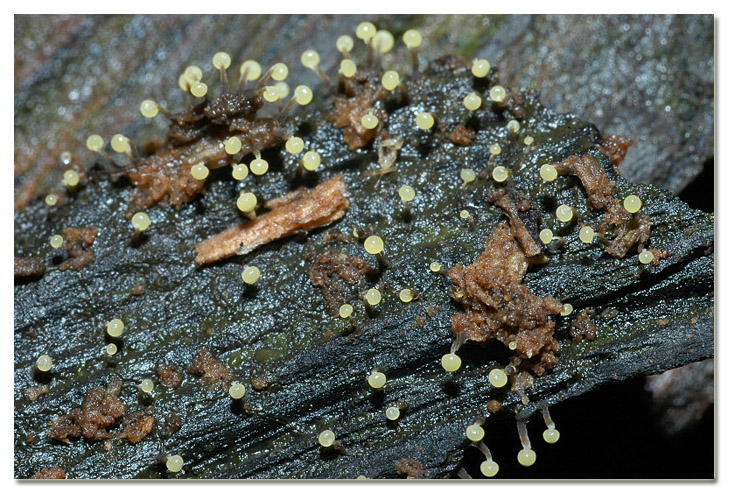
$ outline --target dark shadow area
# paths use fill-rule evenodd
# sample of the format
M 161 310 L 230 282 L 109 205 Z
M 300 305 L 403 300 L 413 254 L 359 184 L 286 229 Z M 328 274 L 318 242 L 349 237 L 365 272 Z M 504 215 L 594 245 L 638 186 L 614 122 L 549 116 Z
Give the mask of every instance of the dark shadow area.
M 627 382 L 607 386 L 551 407 L 550 412 L 560 434 L 560 440 L 551 446 L 543 441 L 542 432 L 545 428 L 541 415 L 536 412 L 527 425 L 532 446 L 537 454 L 537 463 L 528 469 L 517 464 L 516 455 L 520 448 L 516 426 L 510 417 L 501 424 L 497 419 L 485 425 L 485 440 L 500 468 L 495 479 L 708 479 L 714 478 L 714 408 L 708 409 L 699 422 L 674 437 L 665 436 L 658 427 L 658 419 L 651 412 L 651 395 L 644 390 L 644 378 L 640 377 Z M 478 469 L 484 457 L 478 449 L 470 447 L 465 452 L 463 466 L 473 478 L 484 478 Z
M 679 194 L 679 198 L 686 202 L 692 207 L 710 213 L 714 213 L 715 189 L 714 172 L 715 174 L 714 160 L 709 160 L 704 163 L 702 172 Z

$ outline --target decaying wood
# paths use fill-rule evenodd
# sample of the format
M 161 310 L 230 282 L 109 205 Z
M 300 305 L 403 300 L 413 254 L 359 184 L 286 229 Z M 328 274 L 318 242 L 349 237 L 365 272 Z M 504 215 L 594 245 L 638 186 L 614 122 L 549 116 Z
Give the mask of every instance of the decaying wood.
M 198 266 L 211 263 L 237 254 L 242 255 L 270 242 L 301 232 L 325 226 L 343 217 L 349 206 L 349 201 L 346 196 L 346 189 L 343 177 L 339 175 L 319 185 L 306 195 L 288 203 L 280 204 L 274 209 L 250 221 L 227 230 L 196 245 L 195 249 L 197 253 L 195 262 Z

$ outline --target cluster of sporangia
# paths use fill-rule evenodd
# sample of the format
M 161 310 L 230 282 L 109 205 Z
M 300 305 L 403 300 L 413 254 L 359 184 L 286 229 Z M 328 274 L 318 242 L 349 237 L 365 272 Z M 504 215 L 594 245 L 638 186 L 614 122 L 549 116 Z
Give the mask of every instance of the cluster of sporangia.
M 275 63 L 265 73 L 255 60 L 247 60 L 240 65 L 237 88 L 245 90 L 248 84 L 256 84 L 256 91 L 265 101 L 277 105 L 280 118 L 286 116 L 294 104 L 307 105 L 313 100 L 313 91 L 303 84 L 296 87 L 291 98 L 282 104 L 291 92 L 286 80 L 289 70 L 284 63 Z M 247 164 L 241 162 L 242 141 L 238 136 L 231 136 L 224 141 L 225 152 L 231 157 L 233 179 L 243 181 L 249 174 L 262 175 L 268 171 L 269 163 L 260 156 L 260 150 L 253 150 L 255 158 Z M 394 45 L 393 34 L 384 30 L 377 30 L 373 23 L 365 22 L 357 26 L 356 35 L 366 46 L 368 61 L 390 51 Z M 466 437 L 486 458 L 481 465 L 481 472 L 487 477 L 494 477 L 499 469 L 484 441 L 483 419 L 466 427 Z M 196 98 L 206 98 L 208 87 L 203 81 L 203 72 L 198 66 L 188 66 L 179 77 L 178 82 L 181 89 Z M 352 78 L 359 71 L 350 54 L 355 43 L 352 37 L 344 35 L 337 38 L 336 45 L 342 57 L 339 68 L 339 78 Z M 522 448 L 516 457 L 522 466 L 531 466 L 537 460 L 529 440 L 525 423 L 518 420 L 518 431 Z M 135 146 L 127 137 L 117 133 L 110 141 L 111 149 L 135 161 L 139 159 Z M 118 349 L 114 341 L 122 337 L 124 323 L 117 318 L 107 323 L 106 332 L 112 341 L 103 350 L 110 356 L 116 354 Z M 225 51 L 213 55 L 212 64 L 220 73 L 221 83 L 225 89 L 229 86 L 227 69 L 231 66 L 231 58 Z M 330 81 L 319 67 L 319 54 L 310 48 L 301 54 L 301 64 L 314 71 L 330 86 Z M 308 150 L 301 155 L 298 173 L 317 170 L 323 161 L 316 151 Z M 420 33 L 409 29 L 402 38 L 412 57 L 414 70 L 418 68 L 417 50 L 422 40 Z M 440 362 L 447 372 L 456 372 L 462 365 L 456 351 L 463 342 L 457 340 Z M 242 190 L 237 202 L 238 209 L 245 214 L 252 213 L 260 202 L 254 193 Z M 546 427 L 542 437 L 549 444 L 557 442 L 560 435 L 544 405 L 542 411 Z M 379 236 L 373 235 L 363 241 L 364 250 L 380 259 L 385 244 Z M 114 163 L 104 149 L 105 143 L 100 135 L 90 135 L 86 142 L 87 148 L 102 155 L 107 162 Z M 496 368 L 489 371 L 488 380 L 496 389 L 508 385 L 508 370 Z M 145 118 L 153 118 L 159 113 L 171 115 L 153 100 L 144 100 L 139 109 Z M 401 85 L 399 73 L 389 70 L 382 73 L 381 83 L 384 90 L 393 91 Z M 150 217 L 142 210 L 130 217 L 136 235 L 150 227 Z M 475 78 L 486 78 L 492 68 L 486 59 L 475 59 L 470 70 Z M 368 313 L 381 302 L 382 296 L 378 289 L 372 287 L 364 294 L 363 301 Z M 304 139 L 294 136 L 287 136 L 284 147 L 289 154 L 298 155 L 304 151 Z M 429 111 L 415 115 L 414 125 L 425 132 L 434 126 L 435 118 Z M 366 380 L 372 390 L 384 389 L 387 376 L 380 370 L 373 370 Z M 261 273 L 257 266 L 245 266 L 241 274 L 244 284 L 253 285 L 259 281 Z M 325 449 L 340 447 L 332 430 L 326 429 L 319 434 L 318 443 Z M 474 111 L 482 107 L 482 96 L 477 92 L 471 92 L 462 99 L 465 109 Z M 404 184 L 398 191 L 408 216 L 410 203 L 416 195 L 415 188 Z M 188 173 L 197 180 L 205 181 L 210 170 L 204 161 L 191 166 Z M 493 84 L 488 93 L 489 99 L 496 104 L 504 103 L 508 92 L 501 86 Z M 75 170 L 67 169 L 63 177 L 63 185 L 71 190 L 79 185 L 80 177 Z M 169 455 L 165 460 L 168 471 L 178 473 L 183 467 L 184 461 L 180 455 Z M 360 123 L 364 129 L 371 130 L 378 128 L 379 119 L 372 111 L 362 116 Z M 559 222 L 568 223 L 573 219 L 573 209 L 568 205 L 560 205 L 555 212 Z M 548 183 L 559 176 L 554 165 L 546 164 L 539 169 L 540 177 Z M 234 400 L 243 400 L 246 390 L 242 383 L 235 381 L 230 384 L 229 395 Z M 632 194 L 624 199 L 624 209 L 635 214 L 641 207 L 641 200 Z M 501 184 L 509 178 L 510 171 L 502 166 L 493 167 L 492 179 Z M 384 410 L 387 421 L 398 421 L 403 408 L 392 404 Z M 36 370 L 47 373 L 53 364 L 50 357 L 42 354 L 36 362 Z M 587 226 L 580 229 L 579 239 L 588 245 L 594 241 L 594 230 Z M 476 173 L 471 169 L 461 169 L 460 178 L 465 184 L 476 180 Z M 152 394 L 154 387 L 153 380 L 145 379 L 139 385 L 140 394 Z M 349 304 L 342 304 L 338 316 L 350 320 L 355 308 Z M 410 303 L 416 297 L 411 289 L 405 288 L 399 292 L 400 301 Z M 538 236 L 545 245 L 553 242 L 553 231 L 544 228 Z M 646 265 L 654 259 L 651 251 L 645 250 L 639 254 L 639 261 Z M 49 242 L 54 249 L 63 248 L 63 236 L 54 235 Z M 519 132 L 520 123 L 513 119 L 506 125 L 512 134 Z M 46 196 L 46 203 L 53 208 L 59 200 L 56 193 Z M 433 261 L 429 267 L 433 273 L 442 273 L 441 264 Z M 500 144 L 490 145 L 491 157 L 501 154 Z M 66 166 L 71 162 L 71 154 L 65 151 L 60 158 Z M 562 315 L 567 317 L 574 308 L 565 303 Z M 526 136 L 523 143 L 530 148 L 535 142 L 531 136 Z M 459 215 L 466 220 L 470 215 L 464 209 Z M 462 470 L 459 475 L 467 476 Z

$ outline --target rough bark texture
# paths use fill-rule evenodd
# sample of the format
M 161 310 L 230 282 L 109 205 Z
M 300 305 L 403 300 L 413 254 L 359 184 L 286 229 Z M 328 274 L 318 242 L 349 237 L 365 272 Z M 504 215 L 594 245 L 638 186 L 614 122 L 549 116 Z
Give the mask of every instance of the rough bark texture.
M 88 184 L 52 212 L 36 194 L 57 183 L 62 169 L 55 165 L 59 151 L 71 148 L 76 161 L 90 166 L 94 158 L 78 145 L 92 131 L 107 137 L 122 131 L 140 144 L 161 131 L 138 117 L 138 103 L 148 96 L 180 109 L 184 95 L 175 87 L 178 73 L 195 61 L 210 74 L 210 55 L 224 46 L 236 61 L 257 57 L 264 66 L 281 58 L 294 68 L 304 44 L 320 51 L 323 71 L 334 74 L 336 35 L 350 33 L 361 17 L 174 17 L 16 18 L 16 204 L 15 257 L 32 257 L 47 266 L 45 274 L 15 282 L 15 477 L 28 478 L 48 467 L 60 467 L 68 478 L 169 477 L 159 456 L 181 454 L 186 462 L 180 478 L 339 478 L 455 475 L 469 450 L 463 429 L 479 417 L 486 418 L 487 441 L 504 477 L 533 476 L 517 465 L 515 419 L 529 419 L 543 401 L 559 409 L 598 387 L 713 357 L 714 216 L 693 209 L 658 187 L 628 183 L 600 150 L 602 133 L 583 119 L 549 111 L 528 91 L 502 111 L 466 112 L 459 97 L 474 88 L 473 78 L 445 58 L 408 85 L 409 102 L 393 97 L 387 106 L 389 139 L 403 138 L 392 173 L 374 177 L 382 135 L 360 150 L 351 151 L 331 121 L 332 98 L 323 96 L 288 120 L 285 129 L 317 144 L 324 165 L 315 173 L 296 178 L 296 163 L 280 146 L 267 151 L 270 172 L 249 182 L 263 201 L 287 195 L 296 185 L 310 188 L 342 173 L 351 205 L 341 220 L 304 238 L 279 239 L 248 254 L 196 268 L 194 245 L 240 222 L 234 200 L 240 188 L 225 170 L 212 171 L 202 196 L 177 208 L 150 207 L 152 226 L 137 239 L 127 217 L 131 184 L 109 181 L 100 167 L 91 170 Z M 631 148 L 620 169 L 631 173 L 637 162 L 648 167 L 647 177 L 677 191 L 711 154 L 712 95 L 703 82 L 712 75 L 711 17 L 581 18 L 585 29 L 562 17 L 374 18 L 379 26 L 392 28 L 397 40 L 407 26 L 423 27 L 428 53 L 455 49 L 465 56 L 497 49 L 489 61 L 510 71 L 498 75 L 505 87 L 522 84 L 514 57 L 519 37 L 534 61 L 541 45 L 559 35 L 579 47 L 595 30 L 617 36 L 619 49 L 595 47 L 600 64 L 550 78 L 522 69 L 556 106 L 573 101 L 572 111 L 602 118 L 593 105 L 611 109 L 633 124 L 657 117 L 655 106 L 629 111 L 636 82 L 611 82 L 620 87 L 585 96 L 585 77 L 608 82 L 591 71 L 603 65 L 616 69 L 621 53 L 643 54 L 649 39 L 665 37 L 677 68 L 686 62 L 692 77 L 677 79 L 697 89 L 691 106 L 681 96 L 667 116 L 676 118 L 656 138 L 670 141 L 691 126 L 693 131 L 673 153 L 676 169 L 666 168 L 669 145 L 633 157 Z M 572 302 L 576 316 L 587 307 L 595 311 L 596 340 L 570 341 L 570 318 L 554 318 L 559 362 L 526 390 L 528 405 L 515 392 L 493 390 L 487 379 L 488 369 L 509 362 L 503 346 L 469 343 L 459 351 L 464 363 L 458 373 L 446 374 L 438 362 L 452 343 L 451 318 L 460 309 L 449 296 L 450 281 L 427 268 L 432 260 L 448 267 L 473 263 L 505 213 L 486 198 L 493 181 L 481 179 L 463 187 L 458 175 L 462 166 L 484 171 L 492 142 L 503 143 L 498 163 L 510 169 L 510 184 L 540 206 L 535 218 L 523 220 L 529 232 L 540 226 L 552 227 L 564 240 L 546 249 L 550 262 L 529 268 L 521 282 L 537 296 Z M 573 204 L 582 223 L 596 224 L 603 213 L 588 206 L 581 181 L 570 175 L 544 185 L 536 171 L 542 163 L 562 161 L 572 156 L 591 156 L 615 185 L 615 197 L 638 194 L 652 223 L 649 246 L 669 253 L 654 265 L 640 265 L 634 251 L 619 259 L 606 255 L 598 242 L 581 244 L 575 228 L 557 226 L 553 213 L 557 204 Z M 49 436 L 49 424 L 103 391 L 121 377 L 118 401 L 130 412 L 144 406 L 143 436 L 134 444 L 122 439 L 53 441 Z M 309 281 L 314 259 L 333 250 L 369 261 L 384 301 L 368 315 L 357 294 L 346 294 L 355 309 L 353 322 L 329 315 L 326 297 Z M 78 270 L 61 271 L 47 240 L 67 226 L 97 228 L 93 261 Z M 247 391 L 244 402 L 231 401 L 225 386 L 211 387 L 186 370 L 205 348 Z M 174 364 L 183 381 L 169 388 L 157 383 L 151 398 L 140 397 L 136 384 Z M 121 317 L 126 327 L 115 356 L 105 355 L 104 322 Z M 648 75 L 640 90 L 664 99 L 688 89 Z M 386 245 L 381 261 L 366 253 L 351 232 L 380 234 Z M 431 108 L 440 117 L 437 129 L 427 135 L 413 126 L 413 108 Z M 115 410 L 114 421 L 103 418 L 91 438 L 123 432 L 122 412 Z M 263 275 L 254 289 L 244 289 L 239 276 L 244 263 L 259 266 Z M 396 191 L 404 183 L 418 190 L 407 223 Z M 389 380 L 382 393 L 367 389 L 366 378 L 374 367 L 383 368 Z M 449 134 L 461 123 L 478 131 L 469 145 L 453 145 Z M 592 476 L 571 470 L 573 452 L 566 452 L 550 477 Z M 542 428 L 537 414 L 529 425 L 540 463 L 551 451 L 538 440 Z M 330 427 L 345 452 L 319 448 L 317 434 Z M 32 372 L 35 359 L 48 352 L 55 364 L 47 377 Z M 524 130 L 517 141 L 507 141 L 506 121 L 519 114 Z M 396 425 L 385 421 L 384 407 L 400 403 L 407 405 Z M 319 88 L 313 73 L 301 69 L 289 79 Z M 50 391 L 33 402 L 22 391 L 46 382 Z M 419 298 L 406 305 L 397 298 L 401 288 L 414 288 Z M 535 137 L 536 147 L 526 151 L 520 142 L 526 132 Z M 648 133 L 606 128 L 639 140 Z M 679 457 L 665 476 L 681 476 Z M 661 33 L 637 37 L 649 26 L 661 26 Z M 462 208 L 471 212 L 471 223 L 458 217 Z M 556 49 L 549 61 L 564 56 Z

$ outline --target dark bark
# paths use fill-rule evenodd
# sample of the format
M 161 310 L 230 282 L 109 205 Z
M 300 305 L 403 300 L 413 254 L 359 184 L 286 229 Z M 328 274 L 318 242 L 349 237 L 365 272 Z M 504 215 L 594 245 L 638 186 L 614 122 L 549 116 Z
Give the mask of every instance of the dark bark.
M 263 201 L 288 193 L 295 184 L 310 187 L 343 172 L 351 203 L 344 219 L 303 239 L 289 238 L 209 267 L 195 268 L 193 246 L 242 220 L 234 204 L 238 189 L 227 168 L 211 172 L 204 195 L 178 208 L 150 207 L 151 226 L 136 242 L 126 216 L 130 186 L 122 180 L 112 184 L 98 167 L 87 185 L 52 212 L 40 199 L 15 212 L 15 256 L 35 256 L 48 267 L 42 278 L 15 283 L 15 476 L 30 477 L 44 467 L 60 466 L 69 478 L 168 477 L 158 456 L 179 453 L 186 461 L 182 477 L 235 478 L 312 478 L 397 477 L 394 463 L 402 458 L 418 460 L 430 477 L 453 476 L 468 445 L 463 429 L 478 417 L 486 417 L 487 443 L 491 431 L 514 430 L 514 418 L 528 419 L 542 401 L 552 405 L 607 384 L 669 369 L 713 356 L 714 215 L 698 212 L 659 188 L 632 184 L 616 174 L 608 158 L 599 152 L 601 132 L 583 120 L 544 109 L 533 94 L 525 94 L 523 126 L 539 146 L 527 155 L 520 142 L 509 144 L 503 131 L 511 112 L 484 110 L 470 118 L 457 97 L 471 90 L 473 78 L 441 68 L 408 87 L 412 105 L 432 107 L 441 128 L 431 136 L 414 128 L 412 109 L 397 102 L 389 107 L 388 131 L 406 142 L 399 153 L 395 171 L 380 178 L 363 175 L 377 166 L 376 146 L 352 152 L 326 118 L 328 98 L 298 111 L 287 127 L 316 145 L 323 157 L 323 169 L 296 181 L 293 161 L 278 147 L 263 153 L 271 165 L 267 175 L 246 182 Z M 543 225 L 551 223 L 556 204 L 574 204 L 583 223 L 598 222 L 602 214 L 589 208 L 579 180 L 565 176 L 545 187 L 536 172 L 540 164 L 589 153 L 616 184 L 616 197 L 638 193 L 653 223 L 649 246 L 670 253 L 655 266 L 639 264 L 634 250 L 622 260 L 606 255 L 596 241 L 588 247 L 577 240 L 577 226 L 564 230 L 565 247 L 549 249 L 550 263 L 530 269 L 523 282 L 537 295 L 572 302 L 575 316 L 584 308 L 595 309 L 596 340 L 572 343 L 567 333 L 571 318 L 556 318 L 556 336 L 561 344 L 558 366 L 536 380 L 525 406 L 515 393 L 494 391 L 487 381 L 488 369 L 507 360 L 505 347 L 468 344 L 462 349 L 463 368 L 450 376 L 438 364 L 452 342 L 450 318 L 460 308 L 450 299 L 448 280 L 427 270 L 432 260 L 446 267 L 472 262 L 504 212 L 487 202 L 484 178 L 460 188 L 459 169 L 486 170 L 489 144 L 504 142 L 499 163 L 511 169 L 516 187 L 539 205 Z M 124 42 L 147 33 L 158 35 L 168 54 L 183 66 L 225 46 L 235 60 L 252 57 L 268 62 L 282 52 L 292 68 L 304 43 L 321 50 L 323 69 L 332 74 L 334 42 L 319 31 L 351 32 L 357 18 L 206 18 L 69 19 L 82 39 L 102 36 L 108 23 L 132 26 L 114 41 L 127 56 L 122 66 L 131 86 L 122 86 L 90 60 L 97 48 L 78 55 L 95 77 L 93 88 L 116 83 L 116 94 L 132 101 L 124 110 L 100 104 L 95 111 L 77 108 L 84 121 L 56 139 L 50 158 L 86 125 L 105 136 L 122 131 L 144 142 L 143 121 L 135 115 L 142 97 L 171 94 L 179 70 L 142 65 L 138 56 L 152 57 L 155 50 L 141 43 L 132 51 Z M 333 248 L 379 265 L 350 235 L 355 227 L 383 236 L 388 267 L 374 279 L 385 299 L 368 317 L 354 287 L 346 295 L 355 308 L 355 327 L 328 314 L 324 296 L 308 279 L 313 257 Z M 49 440 L 48 423 L 80 405 L 89 388 L 108 385 L 116 375 L 125 379 L 120 399 L 130 409 L 149 406 L 156 428 L 136 445 L 116 438 L 108 452 L 102 443 L 74 439 L 70 445 Z M 152 401 L 140 403 L 136 384 L 168 362 L 185 371 L 203 346 L 228 367 L 232 378 L 247 384 L 246 404 L 235 404 L 221 387 L 213 389 L 186 371 L 181 386 L 167 389 L 157 383 Z M 99 229 L 93 245 L 96 260 L 79 270 L 58 271 L 59 259 L 47 240 L 66 227 Z M 16 63 L 16 113 L 53 77 L 55 67 L 50 63 L 30 72 Z M 127 325 L 116 357 L 105 358 L 104 322 L 120 317 Z M 479 132 L 470 146 L 454 146 L 448 138 L 453 127 L 466 121 Z M 22 142 L 16 152 L 17 181 L 30 180 L 41 158 L 27 159 Z M 401 184 L 412 184 L 418 192 L 407 224 L 397 192 Z M 244 289 L 239 273 L 244 263 L 261 267 L 262 277 L 255 289 Z M 383 368 L 389 380 L 383 393 L 367 390 L 366 377 L 374 367 Z M 316 436 L 327 428 L 334 430 L 345 452 L 322 450 Z M 50 376 L 40 377 L 31 371 L 38 354 L 51 354 L 55 364 Z M 408 404 L 396 426 L 387 423 L 383 409 L 400 401 Z M 24 389 L 48 381 L 51 391 L 33 403 L 23 397 Z M 180 37 L 208 38 L 197 30 L 213 30 L 217 36 L 201 48 L 191 42 L 176 47 Z M 162 423 L 174 412 L 183 426 L 168 437 L 162 434 Z M 16 118 L 16 136 L 35 127 L 32 114 Z M 397 300 L 402 287 L 416 288 L 419 298 L 408 305 Z M 513 464 L 515 451 L 492 451 L 498 463 Z M 16 21 L 16 33 L 39 28 L 37 19 Z M 239 37 L 251 22 L 270 35 Z M 489 415 L 485 404 L 496 397 L 503 405 L 500 413 Z M 145 89 L 138 81 L 156 67 L 154 82 Z M 457 214 L 463 208 L 473 214 L 473 228 Z M 45 110 L 58 106 L 58 93 L 50 92 Z M 328 239 L 329 232 L 350 236 L 351 243 Z M 533 446 L 547 452 L 535 429 Z M 268 383 L 259 391 L 251 388 L 251 381 Z M 116 45 L 102 44 L 101 58 Z M 582 477 L 568 470 L 563 477 Z

